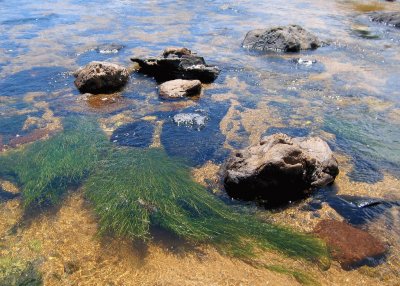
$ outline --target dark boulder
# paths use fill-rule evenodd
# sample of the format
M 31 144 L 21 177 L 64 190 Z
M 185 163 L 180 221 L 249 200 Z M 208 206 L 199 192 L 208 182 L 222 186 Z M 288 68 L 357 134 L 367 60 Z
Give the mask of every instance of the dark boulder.
M 200 80 L 187 80 L 178 79 L 165 82 L 159 86 L 159 93 L 162 98 L 167 99 L 177 99 L 189 96 L 199 95 L 201 91 L 202 86 Z
M 247 48 L 252 50 L 269 51 L 298 52 L 302 50 L 313 50 L 323 45 L 323 43 L 316 36 L 297 25 L 290 25 L 288 26 L 283 26 L 266 29 L 257 29 L 248 32 L 242 44 L 244 48 Z
M 209 83 L 214 81 L 217 77 L 220 71 L 217 66 L 211 66 L 207 65 L 203 57 L 198 56 L 194 54 L 189 50 L 185 48 L 169 48 L 164 51 L 162 56 L 158 57 L 152 57 L 143 59 L 133 58 L 131 60 L 139 65 L 139 72 L 153 77 L 160 82 L 177 79 L 186 79 L 190 80 L 197 79 L 204 83 Z
M 309 194 L 312 190 L 322 187 L 333 182 L 339 171 L 337 162 L 331 150 L 325 141 L 317 137 L 307 138 L 292 138 L 284 134 L 280 133 L 264 137 L 259 144 L 249 147 L 234 154 L 226 163 L 224 167 L 224 185 L 228 194 L 234 198 L 246 200 L 260 200 L 271 206 L 281 205 L 291 201 L 303 198 Z
M 370 19 L 375 22 L 378 22 L 383 23 L 387 25 L 392 26 L 399 28 L 400 28 L 400 12 L 375 12 L 370 14 Z
M 112 93 L 118 91 L 128 82 L 129 78 L 129 73 L 127 69 L 121 66 L 115 64 L 104 62 L 91 62 L 86 66 L 76 71 L 74 74 L 76 78 L 75 83 L 80 92 L 85 93 L 97 94 L 104 93 Z
M 375 259 L 383 257 L 386 251 L 385 245 L 379 240 L 365 231 L 356 228 L 346 223 L 333 220 L 322 220 L 314 229 L 315 234 L 326 242 L 331 251 L 333 258 L 339 262 L 344 269 L 351 269 L 358 266 L 367 265 L 376 265 L 379 261 Z

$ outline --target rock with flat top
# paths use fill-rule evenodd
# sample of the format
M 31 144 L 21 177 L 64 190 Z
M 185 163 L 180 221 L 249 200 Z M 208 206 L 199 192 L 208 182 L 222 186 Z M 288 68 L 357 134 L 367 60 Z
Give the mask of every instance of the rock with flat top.
M 165 82 L 159 86 L 159 93 L 162 98 L 167 99 L 177 99 L 185 97 L 199 95 L 201 91 L 202 86 L 200 80 L 187 80 L 178 79 Z
M 259 200 L 264 202 L 268 205 L 274 206 L 283 204 L 306 197 L 312 190 L 328 185 L 333 182 L 339 171 L 337 162 L 332 152 L 327 143 L 318 137 L 304 138 L 292 138 L 284 134 L 279 133 L 273 135 L 264 137 L 258 144 L 237 152 L 227 161 L 224 167 L 224 185 L 228 194 L 234 198 L 245 200 Z
M 209 83 L 214 81 L 219 74 L 220 70 L 215 66 L 207 65 L 203 57 L 198 56 L 186 48 L 166 48 L 161 57 L 151 57 L 142 59 L 138 58 L 131 58 L 131 60 L 139 65 L 138 72 L 154 77 L 159 82 L 163 82 L 176 79 L 199 80 L 204 83 Z

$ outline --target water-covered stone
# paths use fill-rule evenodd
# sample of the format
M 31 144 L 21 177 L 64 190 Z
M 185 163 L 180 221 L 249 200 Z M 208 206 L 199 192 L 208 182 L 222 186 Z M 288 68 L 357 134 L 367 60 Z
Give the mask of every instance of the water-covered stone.
M 188 109 L 181 113 L 169 115 L 166 119 L 161 134 L 161 142 L 168 155 L 178 157 L 185 159 L 187 163 L 193 166 L 201 165 L 210 160 L 219 163 L 223 161 L 227 155 L 227 151 L 222 147 L 225 141 L 225 137 L 221 132 L 219 128 L 220 122 L 228 107 L 223 104 L 214 104 L 210 109 L 204 110 Z
M 400 28 L 400 12 L 384 12 L 378 11 L 380 12 L 374 12 L 370 14 L 370 19 L 375 22 L 378 22 L 383 23 L 387 25 L 392 26 L 399 28 Z
M 153 77 L 160 82 L 177 79 L 186 79 L 191 80 L 196 79 L 202 82 L 207 83 L 213 82 L 219 74 L 220 70 L 215 66 L 207 65 L 203 57 L 198 56 L 185 48 L 167 48 L 160 57 L 151 57 L 142 59 L 136 58 L 131 58 L 131 61 L 136 62 L 139 66 L 139 72 L 146 74 Z
M 376 260 L 372 260 L 381 257 L 386 253 L 386 248 L 382 241 L 379 240 L 365 231 L 355 228 L 350 225 L 343 222 L 332 220 L 322 220 L 314 229 L 315 234 L 326 242 L 330 247 L 333 258 L 340 262 L 341 266 L 346 269 L 350 269 L 354 267 L 366 264 L 373 264 L 379 262 Z
M 248 32 L 242 44 L 244 48 L 253 49 L 251 50 L 270 51 L 297 52 L 303 50 L 313 50 L 323 45 L 323 42 L 319 40 L 316 36 L 297 25 L 288 25 L 265 29 L 256 29 Z
M 155 126 L 150 121 L 140 120 L 129 124 L 123 125 L 114 131 L 111 137 L 111 142 L 124 146 L 139 147 L 149 147 L 153 141 L 153 135 L 155 130 Z
M 317 137 L 305 138 L 292 138 L 284 134 L 275 134 L 263 138 L 258 144 L 237 152 L 226 162 L 224 169 L 224 182 L 225 188 L 229 195 L 235 198 L 246 200 L 263 200 L 269 205 L 277 205 L 286 203 L 298 199 L 303 198 L 313 190 L 327 185 L 333 182 L 339 171 L 337 162 L 331 150 L 325 141 Z
M 201 81 L 197 80 L 187 80 L 178 79 L 165 82 L 159 86 L 159 93 L 162 98 L 167 99 L 177 99 L 189 96 L 194 96 L 200 94 L 202 86 L 201 85 Z
M 119 65 L 105 62 L 91 62 L 86 66 L 76 71 L 74 75 L 76 76 L 75 84 L 79 91 L 83 93 L 90 93 L 94 94 L 105 93 L 111 93 L 115 92 L 119 90 L 128 82 L 129 78 L 129 73 L 127 69 Z

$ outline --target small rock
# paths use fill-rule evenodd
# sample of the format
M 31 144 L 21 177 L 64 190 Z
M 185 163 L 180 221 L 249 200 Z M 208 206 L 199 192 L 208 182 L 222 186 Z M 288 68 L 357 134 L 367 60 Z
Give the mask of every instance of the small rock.
M 325 241 L 331 250 L 333 258 L 340 262 L 341 266 L 345 269 L 349 269 L 370 263 L 373 264 L 373 259 L 382 257 L 386 251 L 386 247 L 381 241 L 364 231 L 353 227 L 346 223 L 333 220 L 323 220 L 314 228 L 314 233 L 319 237 Z
M 178 79 L 174 80 L 168 81 L 160 85 L 159 89 L 159 93 L 162 98 L 169 99 L 175 99 L 182 98 L 188 96 L 192 96 L 200 94 L 201 90 L 201 82 L 198 80 L 187 80 Z
M 74 73 L 76 79 L 74 83 L 81 93 L 89 93 L 94 94 L 107 93 L 113 93 L 119 90 L 128 82 L 129 78 L 129 73 L 127 69 L 121 66 L 115 64 L 104 62 L 91 62 L 86 66 L 78 70 Z
M 139 66 L 139 72 L 153 77 L 159 82 L 163 82 L 176 79 L 185 79 L 192 80 L 196 79 L 202 82 L 207 83 L 213 82 L 219 74 L 220 70 L 215 66 L 210 66 L 206 64 L 204 58 L 196 55 L 186 48 L 167 48 L 160 57 L 152 57 L 143 59 L 131 58 L 131 61 L 136 62 Z
M 251 50 L 270 51 L 297 52 L 303 50 L 314 50 L 323 45 L 323 42 L 321 41 L 314 35 L 297 25 L 289 25 L 266 29 L 257 29 L 248 32 L 242 44 L 244 48 L 253 49 Z
M 383 23 L 387 25 L 392 26 L 399 28 L 400 28 L 400 12 L 374 12 L 370 14 L 371 21 Z
M 224 185 L 228 194 L 234 198 L 246 200 L 261 200 L 272 206 L 286 203 L 303 198 L 316 188 L 320 188 L 332 183 L 339 172 L 338 164 L 331 150 L 325 141 L 317 137 L 305 138 L 300 137 L 296 138 L 292 138 L 284 134 L 279 133 L 273 135 L 267 136 L 262 139 L 259 144 L 237 152 L 228 160 L 224 167 Z

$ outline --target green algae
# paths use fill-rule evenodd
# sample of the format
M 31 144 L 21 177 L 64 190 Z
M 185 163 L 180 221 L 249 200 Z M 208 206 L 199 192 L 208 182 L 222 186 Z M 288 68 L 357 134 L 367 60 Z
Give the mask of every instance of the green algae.
M 273 249 L 281 251 L 291 256 L 307 258 L 316 258 L 326 255 L 324 245 L 314 238 L 310 236 L 293 232 L 285 228 L 271 225 L 260 221 L 255 217 L 248 214 L 235 211 L 200 185 L 193 181 L 188 168 L 180 162 L 168 157 L 162 149 L 148 149 L 120 148 L 114 150 L 108 159 L 102 163 L 83 185 L 88 197 L 92 202 L 100 221 L 100 228 L 102 232 L 112 232 L 118 235 L 132 237 L 144 240 L 150 240 L 150 227 L 159 227 L 167 230 L 181 238 L 197 243 L 208 243 L 214 245 L 222 252 L 232 256 L 247 257 L 254 255 L 256 249 Z
M 255 256 L 258 250 L 273 249 L 290 256 L 323 262 L 327 255 L 326 247 L 321 241 L 309 235 L 294 232 L 286 228 L 272 225 L 259 220 L 256 216 L 246 213 L 246 208 L 233 208 L 209 192 L 202 186 L 192 180 L 189 168 L 182 163 L 169 157 L 164 150 L 156 148 L 144 149 L 112 146 L 94 121 L 80 119 L 65 122 L 65 131 L 45 141 L 32 144 L 21 150 L 10 152 L 0 157 L 1 174 L 13 174 L 21 188 L 23 204 L 26 209 L 41 206 L 57 204 L 69 188 L 81 184 L 98 217 L 100 233 L 112 233 L 119 236 L 146 241 L 151 240 L 151 228 L 164 229 L 185 240 L 195 244 L 209 244 L 214 246 L 221 252 L 228 255 L 244 258 Z
M 100 154 L 100 146 L 97 144 L 107 139 L 93 123 L 89 123 L 82 119 L 75 119 L 65 121 L 65 132 L 57 134 L 49 140 L 43 142 L 38 141 L 26 147 L 21 150 L 11 151 L 0 157 L 0 174 L 3 176 L 11 176 L 18 184 L 21 189 L 23 202 L 25 209 L 30 209 L 39 208 L 48 205 L 54 205 L 58 203 L 63 195 L 69 188 L 79 183 L 88 173 L 92 169 Z
M 321 284 L 314 279 L 314 278 L 300 270 L 291 269 L 287 267 L 279 265 L 264 265 L 265 268 L 271 271 L 279 273 L 293 277 L 298 282 L 303 285 L 308 286 L 318 286 Z
M 0 286 L 39 286 L 43 284 L 41 274 L 35 269 L 34 265 L 30 262 L 25 262 L 21 260 L 15 259 L 8 257 L 2 257 L 0 260 Z

